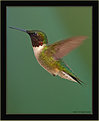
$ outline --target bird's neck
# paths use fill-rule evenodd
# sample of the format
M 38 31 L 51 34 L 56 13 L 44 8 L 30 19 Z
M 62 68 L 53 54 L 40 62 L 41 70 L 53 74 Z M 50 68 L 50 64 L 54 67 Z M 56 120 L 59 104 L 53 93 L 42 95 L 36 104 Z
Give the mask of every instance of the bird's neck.
M 40 53 L 46 45 L 47 44 L 43 44 L 41 47 L 41 45 L 38 47 L 33 47 L 34 52 L 36 59 L 38 57 Z

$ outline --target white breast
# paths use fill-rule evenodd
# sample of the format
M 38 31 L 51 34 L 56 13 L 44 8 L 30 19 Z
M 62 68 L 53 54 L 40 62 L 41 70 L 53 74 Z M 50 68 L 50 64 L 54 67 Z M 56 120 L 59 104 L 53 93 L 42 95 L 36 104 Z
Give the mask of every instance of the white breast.
M 43 48 L 44 48 L 45 44 L 44 45 L 37 47 L 33 47 L 34 53 L 36 58 L 38 58 L 39 55 Z
M 46 66 L 42 65 L 39 59 L 38 58 L 40 53 L 45 46 L 46 44 L 43 45 L 38 47 L 33 47 L 34 53 L 35 56 L 39 64 L 47 71 L 52 74 L 52 73 L 56 75 L 57 75 L 57 69 L 56 72 L 52 70 L 49 70 Z M 58 71 L 59 73 L 59 70 Z

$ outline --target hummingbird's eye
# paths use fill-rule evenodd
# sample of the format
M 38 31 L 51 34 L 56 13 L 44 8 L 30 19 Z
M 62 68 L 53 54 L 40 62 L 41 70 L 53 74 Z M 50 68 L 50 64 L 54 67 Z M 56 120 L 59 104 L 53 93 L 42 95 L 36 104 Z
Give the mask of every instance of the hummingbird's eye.
M 35 32 L 34 31 L 33 36 L 36 36 L 38 34 Z

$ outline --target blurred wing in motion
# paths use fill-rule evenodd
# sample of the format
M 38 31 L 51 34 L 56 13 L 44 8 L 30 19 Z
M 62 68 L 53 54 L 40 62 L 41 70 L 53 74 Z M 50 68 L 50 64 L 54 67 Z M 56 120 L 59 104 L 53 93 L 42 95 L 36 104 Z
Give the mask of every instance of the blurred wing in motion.
M 80 45 L 83 41 L 84 40 L 88 37 L 85 36 L 77 36 L 79 37 L 74 37 L 64 40 L 57 42 L 51 45 L 49 45 L 49 47 L 52 51 L 53 49 L 53 57 L 58 60 L 59 59 L 60 59 L 65 56 L 71 51 Z

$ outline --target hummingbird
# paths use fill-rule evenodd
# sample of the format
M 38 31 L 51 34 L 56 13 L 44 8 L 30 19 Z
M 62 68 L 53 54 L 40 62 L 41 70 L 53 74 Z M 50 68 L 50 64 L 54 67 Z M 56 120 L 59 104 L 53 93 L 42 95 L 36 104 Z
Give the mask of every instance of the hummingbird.
M 48 44 L 48 40 L 47 36 L 44 32 L 37 30 L 26 30 L 14 27 L 10 27 L 8 28 L 14 29 L 25 32 L 26 33 L 30 36 L 31 41 L 33 50 L 34 52 L 34 54 L 39 64 L 47 71 L 52 75 L 54 76 L 58 76 L 57 75 L 64 79 L 71 80 L 69 81 L 77 82 L 82 85 L 83 81 L 81 81 L 68 65 L 64 63 L 63 58 L 65 56 L 70 52 L 79 46 L 83 41 L 84 40 L 88 37 L 84 36 L 79 36 L 73 37 L 63 40 L 56 42 L 52 44 Z

